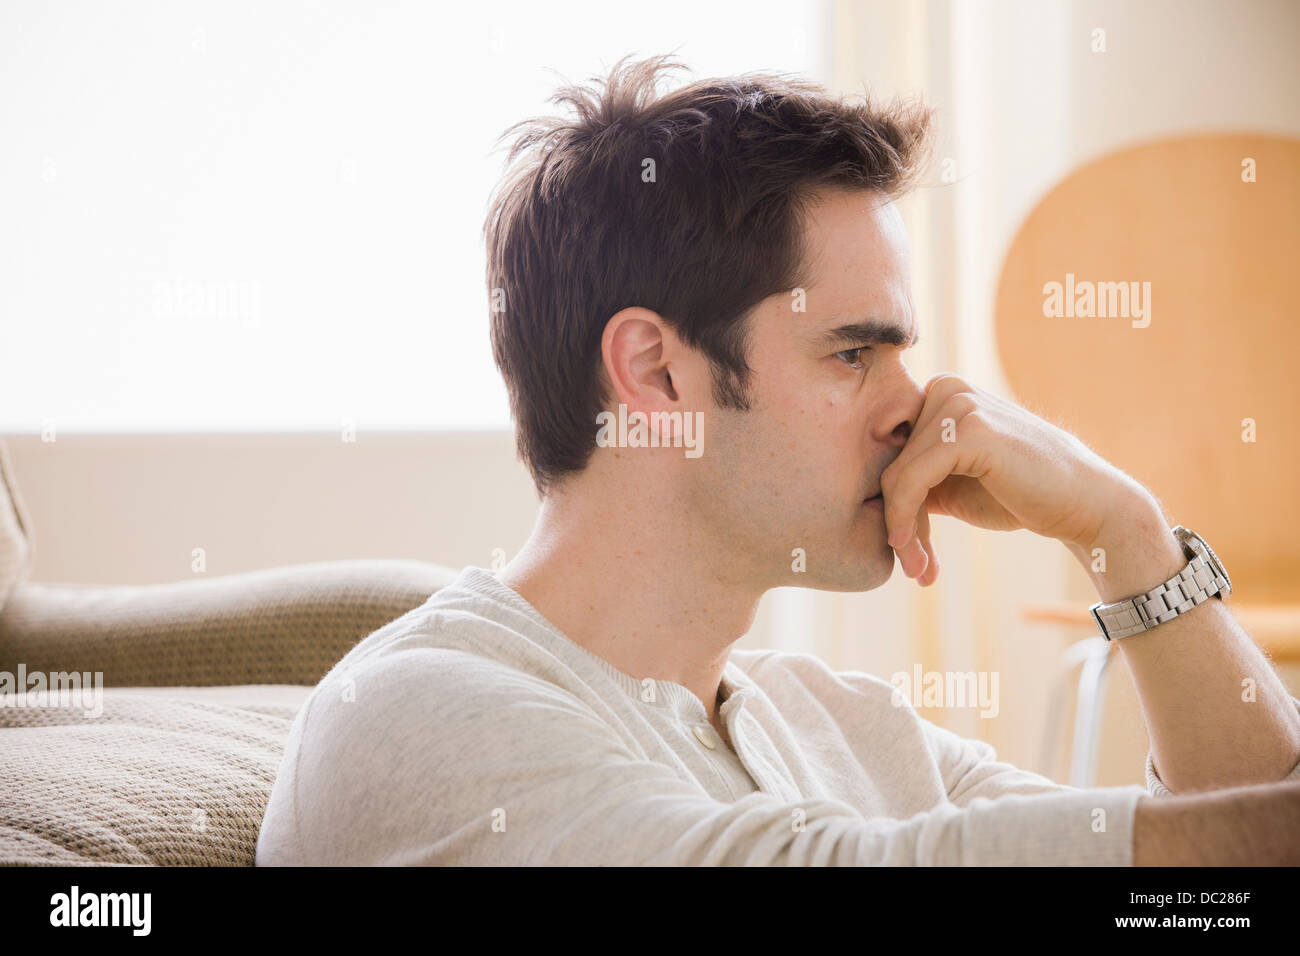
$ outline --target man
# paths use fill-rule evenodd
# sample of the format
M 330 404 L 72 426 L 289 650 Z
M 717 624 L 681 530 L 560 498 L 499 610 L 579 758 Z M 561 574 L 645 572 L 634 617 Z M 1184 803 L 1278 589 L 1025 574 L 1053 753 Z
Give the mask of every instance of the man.
M 750 627 L 761 595 L 777 585 L 866 591 L 888 580 L 895 562 L 925 586 L 939 573 L 926 516 L 943 513 L 991 530 L 1027 529 L 1061 541 L 1085 566 L 1104 547 L 1108 571 L 1092 575 L 1102 602 L 1146 592 L 1189 564 L 1152 494 L 1061 430 L 952 374 L 917 383 L 903 363 L 919 332 L 908 285 L 908 243 L 893 201 L 917 181 L 928 140 L 930 113 L 918 107 L 841 103 L 813 85 L 766 74 L 700 82 L 661 97 L 656 83 L 669 61 L 621 62 L 600 87 L 562 92 L 575 117 L 523 123 L 486 226 L 494 354 L 509 389 L 520 451 L 543 499 L 537 526 L 523 550 L 498 573 L 466 567 L 455 584 L 360 643 L 321 682 L 295 723 L 258 843 L 258 863 L 797 864 L 1073 864 L 1297 862 L 1297 826 L 1300 779 L 1300 709 L 1219 599 L 1122 642 L 1151 732 L 1150 786 L 1075 790 L 998 761 L 992 748 L 926 722 L 885 682 L 860 672 L 835 673 L 812 655 L 731 649 Z M 1240 675 L 1256 678 L 1257 701 L 1240 702 Z

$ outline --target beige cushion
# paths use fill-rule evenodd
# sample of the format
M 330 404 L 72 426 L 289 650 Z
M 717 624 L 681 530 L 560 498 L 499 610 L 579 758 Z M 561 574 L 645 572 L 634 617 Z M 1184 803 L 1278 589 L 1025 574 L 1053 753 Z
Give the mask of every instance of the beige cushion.
M 0 438 L 0 609 L 4 606 L 6 600 L 15 587 L 25 579 L 29 570 L 32 552 L 30 521 L 18 491 L 16 481 L 5 443 Z
M 0 865 L 128 864 L 226 866 L 252 865 L 259 829 L 292 720 L 312 688 L 304 686 L 256 685 L 238 687 L 104 688 L 101 715 L 87 719 L 80 701 L 64 706 L 15 694 L 1 701 L 44 706 L 0 706 L 0 779 L 7 782 L 0 790 Z
M 160 687 L 257 684 L 315 684 L 349 649 L 368 634 L 419 605 L 455 578 L 456 570 L 410 559 L 354 559 L 311 563 L 149 585 L 107 586 L 25 582 L 12 596 L 0 616 L 0 671 L 14 671 L 20 663 L 30 671 L 101 671 L 106 687 Z
M 31 556 L 30 525 L 0 443 L 0 600 L 0 684 L 26 687 L 24 675 L 98 671 L 103 681 L 101 714 L 87 719 L 80 700 L 65 706 L 32 693 L 0 696 L 0 865 L 139 864 L 168 865 L 252 865 L 260 825 L 293 719 L 315 684 L 358 640 L 421 604 L 456 577 L 456 570 L 409 559 L 366 559 L 311 563 L 139 587 L 26 582 Z

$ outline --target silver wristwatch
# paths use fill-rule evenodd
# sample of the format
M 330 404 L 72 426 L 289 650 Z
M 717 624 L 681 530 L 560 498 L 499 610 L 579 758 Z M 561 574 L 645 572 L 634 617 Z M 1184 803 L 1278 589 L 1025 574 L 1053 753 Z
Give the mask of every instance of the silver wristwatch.
M 1089 609 L 1104 638 L 1110 641 L 1142 633 L 1187 611 L 1211 597 L 1226 598 L 1231 594 L 1231 583 L 1227 573 L 1214 551 L 1200 536 L 1180 525 L 1172 529 L 1189 559 L 1187 566 L 1167 581 L 1143 594 L 1110 604 L 1096 603 Z

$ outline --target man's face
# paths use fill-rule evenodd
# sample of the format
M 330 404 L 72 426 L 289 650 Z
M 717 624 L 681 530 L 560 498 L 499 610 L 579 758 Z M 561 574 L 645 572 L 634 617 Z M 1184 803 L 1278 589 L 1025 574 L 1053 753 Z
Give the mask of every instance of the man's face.
M 697 501 L 713 536 L 721 538 L 741 577 L 765 579 L 770 569 L 777 584 L 833 590 L 866 590 L 883 584 L 891 576 L 895 555 L 887 543 L 883 507 L 864 500 L 880 492 L 880 473 L 899 454 L 922 407 L 925 392 L 903 365 L 903 351 L 914 342 L 916 327 L 910 291 L 908 241 L 895 205 L 878 192 L 837 190 L 823 192 L 804 222 L 810 276 L 801 311 L 795 294 L 775 295 L 761 304 L 751 318 L 748 359 L 752 370 L 750 412 L 714 409 L 706 414 L 706 445 L 694 488 L 704 496 Z M 802 549 L 806 571 L 796 574 L 797 549 Z

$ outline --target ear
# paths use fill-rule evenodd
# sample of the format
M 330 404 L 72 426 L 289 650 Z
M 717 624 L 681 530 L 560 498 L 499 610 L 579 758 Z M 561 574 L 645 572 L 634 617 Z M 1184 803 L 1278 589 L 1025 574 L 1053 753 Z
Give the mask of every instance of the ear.
M 686 414 L 701 407 L 708 398 L 711 379 L 707 362 L 702 355 L 684 343 L 659 313 L 640 307 L 629 307 L 611 316 L 603 332 L 601 345 L 604 368 L 617 403 L 626 406 L 629 414 L 640 411 L 650 422 L 660 422 L 660 441 L 667 445 L 675 439 L 672 412 Z M 668 413 L 662 419 L 653 413 Z
M 674 332 L 658 314 L 651 310 L 639 307 L 630 307 L 620 311 L 610 318 L 603 331 L 601 347 L 605 369 L 618 402 L 627 406 L 629 410 L 646 412 L 666 410 L 680 399 L 672 377 L 673 357 L 679 353 L 681 345 Z

